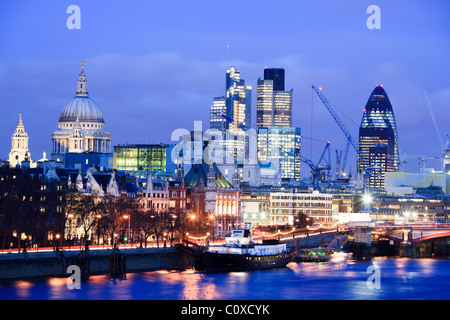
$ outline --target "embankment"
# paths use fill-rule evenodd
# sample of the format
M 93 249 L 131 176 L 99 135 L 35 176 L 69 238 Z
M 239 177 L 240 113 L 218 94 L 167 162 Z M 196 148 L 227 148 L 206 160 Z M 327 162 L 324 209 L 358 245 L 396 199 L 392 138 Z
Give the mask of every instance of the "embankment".
M 0 255 L 0 279 L 20 279 L 34 277 L 63 276 L 70 276 L 67 272 L 67 267 L 74 264 L 78 265 L 79 262 L 86 263 L 83 254 L 79 251 L 65 251 L 61 252 L 43 252 L 23 254 L 6 254 Z M 184 269 L 192 266 L 191 258 L 183 249 L 174 247 L 169 247 L 165 248 L 150 248 L 124 249 L 120 252 L 126 255 L 126 272 L 148 271 L 163 269 Z M 112 250 L 90 250 L 87 258 L 88 272 L 89 275 L 102 274 L 108 274 L 109 261 Z

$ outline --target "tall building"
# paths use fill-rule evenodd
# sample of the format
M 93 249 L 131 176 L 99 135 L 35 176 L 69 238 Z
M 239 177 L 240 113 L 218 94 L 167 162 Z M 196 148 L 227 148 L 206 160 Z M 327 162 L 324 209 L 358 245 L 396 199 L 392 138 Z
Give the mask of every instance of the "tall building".
M 264 80 L 258 79 L 257 84 L 257 127 L 280 126 L 292 126 L 292 98 L 293 90 L 287 91 L 284 90 L 285 86 L 284 82 L 285 76 L 285 70 L 280 68 L 264 68 Z
M 285 89 L 285 70 L 281 68 L 265 68 L 264 71 L 264 79 L 267 80 L 272 80 L 273 82 L 273 90 L 278 91 L 284 91 Z
M 21 113 L 15 130 L 12 136 L 11 150 L 9 154 L 9 162 L 11 167 L 15 167 L 21 164 L 22 161 L 27 160 L 31 161 L 31 157 L 28 146 L 28 140 L 29 138 L 24 126 Z
M 213 104 L 210 110 L 210 128 L 219 130 L 222 134 L 222 140 L 224 140 L 224 147 L 226 147 L 227 153 L 224 161 L 228 162 L 232 161 L 236 163 L 246 158 L 249 153 L 249 140 L 246 131 L 251 128 L 251 98 L 252 86 L 245 86 L 245 80 L 241 79 L 239 70 L 232 66 L 226 70 L 226 79 L 225 96 L 214 98 Z
M 65 155 L 69 153 L 88 153 L 111 154 L 111 134 L 105 131 L 105 121 L 98 105 L 88 94 L 86 76 L 83 63 L 79 75 L 77 85 L 77 90 L 75 96 L 66 104 L 61 112 L 58 124 L 58 130 L 52 132 L 52 150 L 51 159 L 64 162 Z
M 301 139 L 301 132 L 300 128 L 290 127 L 259 127 L 257 132 L 258 136 L 258 159 L 263 166 L 266 164 L 281 171 L 281 179 L 291 179 L 300 180 L 300 161 Z
M 264 68 L 264 80 L 258 79 L 257 84 L 257 148 L 258 162 L 269 164 L 273 168 L 281 171 L 281 178 L 300 180 L 300 153 L 301 139 L 300 128 L 292 127 L 292 90 L 286 92 L 284 83 L 285 75 L 285 70 L 281 68 Z
M 213 101 L 213 104 L 210 109 L 210 129 L 216 129 L 223 133 L 226 129 L 228 125 L 226 119 L 221 115 L 225 115 L 227 114 L 226 103 L 226 99 L 223 95 L 222 97 L 215 97 Z
M 371 192 L 378 191 L 384 191 L 385 183 L 385 172 L 394 172 L 399 170 L 399 157 L 397 128 L 394 115 L 393 109 L 389 99 L 384 89 L 381 85 L 377 85 L 370 96 L 366 105 L 364 111 L 359 131 L 359 156 L 357 161 L 359 172 L 366 171 L 366 187 L 369 187 Z

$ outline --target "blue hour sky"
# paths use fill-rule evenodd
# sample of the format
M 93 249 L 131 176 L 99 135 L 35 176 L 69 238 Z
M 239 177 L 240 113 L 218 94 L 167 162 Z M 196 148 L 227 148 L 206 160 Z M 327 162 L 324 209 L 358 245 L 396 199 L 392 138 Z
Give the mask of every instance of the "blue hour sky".
M 85 68 L 90 96 L 100 105 L 113 144 L 171 142 L 171 133 L 178 128 L 193 130 L 195 120 L 203 121 L 203 129 L 209 129 L 209 110 L 213 97 L 224 95 L 226 62 L 240 69 L 242 78 L 253 87 L 252 124 L 256 124 L 256 80 L 263 75 L 263 67 L 283 67 L 286 71 L 286 89 L 293 89 L 293 123 L 302 129 L 302 154 L 316 162 L 327 140 L 331 142 L 333 163 L 335 149 L 342 150 L 347 140 L 317 96 L 312 94 L 311 85 L 321 86 L 326 97 L 335 105 L 342 120 L 356 140 L 364 106 L 377 83 L 383 85 L 393 105 L 398 128 L 400 150 L 410 155 L 441 156 L 441 146 L 425 98 L 427 93 L 441 135 L 445 139 L 450 130 L 450 3 L 445 0 L 424 1 L 410 0 L 340 0 L 303 1 L 229 0 L 154 1 L 144 0 L 121 1 L 47 0 L 0 1 L 0 96 L 2 115 L 0 121 L 0 158 L 7 158 L 11 145 L 11 136 L 21 112 L 28 135 L 32 160 L 40 160 L 44 151 L 51 154 L 51 133 L 55 129 L 64 104 L 74 96 L 81 59 L 86 61 Z M 369 5 L 378 5 L 381 10 L 381 29 L 369 30 L 365 24 L 370 15 L 366 11 Z M 81 29 L 67 29 L 68 5 L 79 5 L 81 12 Z M 411 156 L 405 169 L 416 172 L 419 161 Z M 355 167 L 355 152 L 350 150 L 348 166 Z M 430 160 L 429 165 L 440 169 L 438 160 Z M 308 175 L 308 167 L 302 164 L 302 176 Z

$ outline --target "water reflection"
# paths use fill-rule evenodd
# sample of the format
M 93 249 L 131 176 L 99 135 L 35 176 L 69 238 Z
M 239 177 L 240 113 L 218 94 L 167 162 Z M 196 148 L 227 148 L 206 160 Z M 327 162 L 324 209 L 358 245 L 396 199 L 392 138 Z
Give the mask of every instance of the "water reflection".
M 14 282 L 14 286 L 16 290 L 16 293 L 19 299 L 26 299 L 30 297 L 30 292 L 33 285 L 31 282 L 27 281 L 19 281 L 21 280 Z
M 49 293 L 50 299 L 67 299 L 70 293 L 67 287 L 67 278 L 49 278 L 47 282 L 49 289 Z
M 182 284 L 183 288 L 181 294 L 180 299 L 187 300 L 208 300 L 221 299 L 221 295 L 218 291 L 216 286 L 213 281 L 201 273 L 194 273 L 188 273 L 183 275 L 182 279 Z
M 113 300 L 126 299 L 183 299 L 187 300 L 244 299 L 256 300 L 261 299 L 287 299 L 291 300 L 312 299 L 449 299 L 450 278 L 447 274 L 450 267 L 450 261 L 431 259 L 376 258 L 371 261 L 340 260 L 335 263 L 291 263 L 288 268 L 247 272 L 235 272 L 214 274 L 200 273 L 193 270 L 177 271 L 159 271 L 136 273 L 129 273 L 125 279 L 115 279 L 105 275 L 91 276 L 88 280 L 82 281 L 81 290 L 68 290 L 66 277 L 43 280 L 12 281 L 0 283 L 0 299 L 109 299 Z M 372 273 L 368 272 L 368 268 L 374 265 L 380 268 L 380 289 L 369 288 L 368 280 Z

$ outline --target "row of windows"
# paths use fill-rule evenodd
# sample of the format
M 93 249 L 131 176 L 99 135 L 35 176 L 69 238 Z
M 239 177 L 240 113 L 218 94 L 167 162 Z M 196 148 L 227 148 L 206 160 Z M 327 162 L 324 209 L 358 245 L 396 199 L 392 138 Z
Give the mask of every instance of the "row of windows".
M 295 215 L 300 213 L 304 213 L 310 215 L 331 215 L 333 211 L 324 209 L 322 210 L 312 210 L 288 209 L 272 209 L 271 213 L 274 214 L 278 214 Z
M 332 207 L 332 203 L 331 202 L 327 203 L 322 202 L 316 203 L 305 202 L 299 203 L 279 202 L 274 202 L 276 203 L 271 203 L 271 207 L 319 207 L 330 208 Z
M 310 196 L 298 196 L 284 195 L 286 196 L 278 195 L 273 195 L 272 194 L 271 199 L 276 200 L 300 200 L 304 201 L 308 200 L 317 201 L 330 201 L 333 199 L 330 197 L 320 196 L 316 197 Z
M 101 128 L 101 125 L 99 124 L 84 124 L 83 122 L 82 127 L 99 128 Z M 73 124 L 71 123 L 65 123 L 60 127 L 73 127 Z

